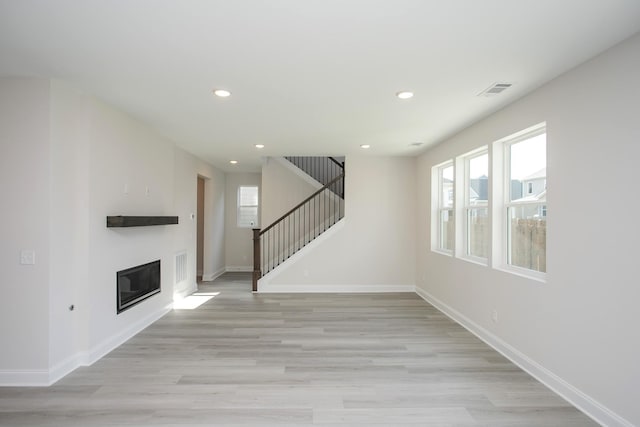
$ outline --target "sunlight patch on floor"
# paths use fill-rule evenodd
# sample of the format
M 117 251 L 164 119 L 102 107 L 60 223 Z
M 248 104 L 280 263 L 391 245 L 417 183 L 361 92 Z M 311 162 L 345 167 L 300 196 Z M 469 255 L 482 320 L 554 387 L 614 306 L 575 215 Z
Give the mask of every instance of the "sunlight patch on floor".
M 216 296 L 219 295 L 219 292 L 205 292 L 201 293 L 195 293 L 184 298 L 179 300 L 175 300 L 173 304 L 173 309 L 186 309 L 191 310 L 196 308 L 200 306 Z

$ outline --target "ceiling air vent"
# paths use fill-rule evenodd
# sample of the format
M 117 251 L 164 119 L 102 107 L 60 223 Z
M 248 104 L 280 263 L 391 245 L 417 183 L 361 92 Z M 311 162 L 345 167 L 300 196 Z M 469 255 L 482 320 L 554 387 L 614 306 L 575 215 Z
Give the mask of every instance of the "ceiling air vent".
M 501 93 L 505 90 L 512 86 L 512 84 L 506 83 L 494 83 L 489 87 L 477 95 L 477 96 L 486 97 L 491 97 L 497 95 Z

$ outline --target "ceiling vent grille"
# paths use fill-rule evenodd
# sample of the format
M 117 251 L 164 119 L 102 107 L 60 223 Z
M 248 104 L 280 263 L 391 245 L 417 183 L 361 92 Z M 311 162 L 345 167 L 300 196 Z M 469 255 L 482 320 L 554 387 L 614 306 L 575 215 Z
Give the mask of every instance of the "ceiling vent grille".
M 497 95 L 501 93 L 513 85 L 509 83 L 494 83 L 489 87 L 477 95 L 477 96 L 484 97 L 491 97 Z

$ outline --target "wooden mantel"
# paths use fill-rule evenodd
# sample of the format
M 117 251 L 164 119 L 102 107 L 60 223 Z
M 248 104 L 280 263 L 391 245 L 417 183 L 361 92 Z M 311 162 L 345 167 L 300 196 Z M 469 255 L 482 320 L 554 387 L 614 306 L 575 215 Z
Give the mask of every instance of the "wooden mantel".
M 161 225 L 178 224 L 178 216 L 106 216 L 106 224 L 107 228 L 120 227 L 131 227 L 150 226 Z

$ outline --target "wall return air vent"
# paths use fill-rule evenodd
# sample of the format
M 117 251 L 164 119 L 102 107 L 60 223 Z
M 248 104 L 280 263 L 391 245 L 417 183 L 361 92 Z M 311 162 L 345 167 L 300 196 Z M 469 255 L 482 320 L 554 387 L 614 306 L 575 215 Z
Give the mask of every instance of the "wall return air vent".
M 482 97 L 491 97 L 497 95 L 501 93 L 513 85 L 509 83 L 495 83 L 483 91 L 478 94 L 477 96 Z

